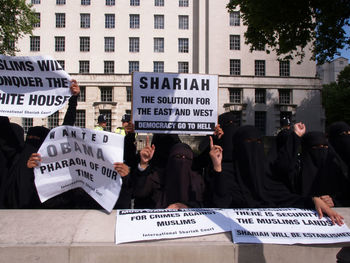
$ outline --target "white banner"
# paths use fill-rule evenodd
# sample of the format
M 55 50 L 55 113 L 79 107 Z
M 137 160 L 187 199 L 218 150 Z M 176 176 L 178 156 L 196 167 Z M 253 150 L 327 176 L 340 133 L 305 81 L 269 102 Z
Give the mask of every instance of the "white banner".
M 232 231 L 233 243 L 262 243 L 285 244 L 327 244 L 345 242 L 350 242 L 350 230 L 345 224 L 341 226 L 336 225 L 332 225 L 330 219 L 326 217 L 319 219 L 317 213 L 313 210 L 289 208 L 273 209 L 204 209 L 154 210 L 117 210 L 116 229 L 115 235 L 117 244 L 128 242 L 175 238 L 199 236 L 224 232 Z
M 0 55 L 0 116 L 31 117 L 46 117 L 54 113 L 58 110 L 62 108 L 71 96 L 70 89 L 69 90 L 71 77 L 65 72 L 57 61 L 48 56 L 15 57 Z
M 139 132 L 162 133 L 193 134 L 211 134 L 214 130 L 217 120 L 218 77 L 216 75 L 188 74 L 153 73 L 133 72 L 133 121 L 135 125 L 135 130 Z
M 214 234 L 230 231 L 230 223 L 220 209 L 181 209 L 177 210 L 166 209 L 162 210 L 117 210 L 116 230 L 115 234 L 116 238 L 116 244 L 143 240 L 166 239 Z
M 345 224 L 341 226 L 333 225 L 329 218 L 325 217 L 319 220 L 317 213 L 313 210 L 289 208 L 283 208 L 279 209 L 233 209 L 227 210 L 228 215 L 232 220 L 232 233 L 234 243 L 262 243 L 285 244 L 320 244 L 350 242 L 350 230 Z
M 34 169 L 35 177 L 35 182 L 41 202 L 74 188 L 81 187 L 105 209 L 109 212 L 111 212 L 119 196 L 122 182 L 119 174 L 114 169 L 113 162 L 123 162 L 124 136 L 117 134 L 108 132 L 91 130 L 70 126 L 60 126 L 51 130 L 39 150 L 42 158 L 41 164 Z

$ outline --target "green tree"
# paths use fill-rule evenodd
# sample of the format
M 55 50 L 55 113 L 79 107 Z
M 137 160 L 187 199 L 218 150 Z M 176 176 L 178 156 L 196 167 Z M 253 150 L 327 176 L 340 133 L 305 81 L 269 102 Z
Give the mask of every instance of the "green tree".
M 338 50 L 344 48 L 349 48 L 350 44 L 350 37 L 346 35 L 344 28 L 350 25 L 349 19 L 350 15 L 350 0 L 247 0 L 230 0 L 227 6 L 229 12 L 233 11 L 238 6 L 239 6 L 243 23 L 247 28 L 245 35 L 246 43 L 251 45 L 251 50 L 263 47 L 265 47 L 267 52 L 275 50 L 280 59 L 291 59 L 295 57 L 302 61 L 305 55 L 305 49 L 310 41 L 312 44 L 313 59 L 321 63 L 339 54 Z
M 0 54 L 10 55 L 14 55 L 18 50 L 15 46 L 15 44 L 18 39 L 26 34 L 32 34 L 33 25 L 38 21 L 35 11 L 30 8 L 33 6 L 26 4 L 26 0 L 0 0 Z
M 345 67 L 343 71 L 339 73 L 338 78 L 338 83 L 333 82 L 333 83 L 323 86 L 322 93 L 322 103 L 325 109 L 326 119 L 326 124 L 327 126 L 332 123 L 336 121 L 344 121 L 350 124 L 350 65 Z

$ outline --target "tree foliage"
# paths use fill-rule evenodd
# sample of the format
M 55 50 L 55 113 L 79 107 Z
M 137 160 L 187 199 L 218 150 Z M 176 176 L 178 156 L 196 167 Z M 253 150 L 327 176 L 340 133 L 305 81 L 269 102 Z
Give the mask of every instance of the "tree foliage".
M 281 59 L 291 59 L 297 57 L 301 62 L 305 55 L 305 48 L 307 48 L 309 43 L 312 43 L 313 58 L 320 63 L 339 55 L 338 50 L 350 46 L 350 36 L 347 36 L 343 26 L 349 26 L 350 8 L 350 0 L 242 0 L 230 0 L 227 6 L 229 13 L 239 6 L 243 23 L 247 28 L 245 35 L 246 43 L 251 45 L 251 50 L 265 47 L 267 52 L 274 50 Z
M 26 34 L 32 34 L 33 25 L 38 21 L 38 19 L 35 14 L 34 10 L 31 9 L 31 5 L 26 4 L 26 0 L 0 0 L 0 54 L 10 55 L 14 55 L 17 50 L 15 44 L 18 39 Z
M 332 123 L 336 121 L 344 121 L 350 124 L 350 66 L 347 66 L 338 76 L 338 83 L 333 83 L 323 86 L 322 93 L 322 103 L 325 109 L 326 118 L 326 122 L 327 126 Z

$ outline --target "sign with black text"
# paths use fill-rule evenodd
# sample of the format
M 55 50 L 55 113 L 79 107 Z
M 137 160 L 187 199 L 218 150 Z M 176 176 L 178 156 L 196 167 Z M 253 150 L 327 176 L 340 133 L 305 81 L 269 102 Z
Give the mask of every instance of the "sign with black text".
M 125 210 L 117 210 L 116 231 L 116 244 L 143 240 L 166 239 L 185 237 L 197 236 L 220 233 L 230 231 L 230 224 L 226 217 L 222 214 L 220 209 L 193 209 L 180 209 L 176 210 L 168 209 Z
M 71 78 L 63 69 L 57 61 L 47 56 L 19 57 L 15 57 L 0 55 L 0 116 L 30 117 L 47 117 L 63 107 L 71 96 L 70 88 L 70 82 Z
M 190 134 L 211 134 L 217 122 L 217 113 L 218 77 L 214 75 L 188 74 L 158 73 L 133 72 L 133 120 L 136 132 L 165 133 Z
M 85 129 L 71 126 L 60 126 L 51 130 L 39 150 L 42 160 L 39 166 L 34 169 L 35 177 L 35 183 L 41 203 L 55 196 L 74 188 L 81 187 L 105 209 L 109 212 L 111 212 L 119 196 L 122 182 L 120 175 L 114 169 L 113 162 L 123 162 L 124 136 L 117 134 L 108 132 Z
M 345 224 L 341 226 L 333 225 L 329 218 L 325 217 L 319 219 L 316 211 L 312 210 L 292 208 L 277 208 L 275 209 L 228 209 L 227 214 L 232 220 L 232 233 L 234 243 L 262 243 L 285 244 L 320 244 L 350 242 L 350 230 Z

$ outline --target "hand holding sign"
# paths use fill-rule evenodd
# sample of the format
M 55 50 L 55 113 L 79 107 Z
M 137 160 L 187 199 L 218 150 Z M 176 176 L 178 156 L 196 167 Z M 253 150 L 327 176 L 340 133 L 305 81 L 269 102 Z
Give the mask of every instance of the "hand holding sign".
M 114 165 L 114 169 L 122 176 L 120 177 L 124 177 L 126 176 L 130 173 L 130 169 L 126 164 L 118 162 L 116 162 L 112 165 Z
M 71 80 L 70 90 L 73 96 L 78 96 L 80 93 L 80 88 L 75 79 Z
M 42 161 L 41 156 L 39 153 L 32 153 L 30 157 L 27 162 L 27 167 L 29 168 L 33 168 L 38 166 L 41 161 Z
M 215 126 L 214 135 L 217 136 L 218 139 L 222 139 L 221 138 L 224 134 L 224 133 L 221 127 L 220 128 L 220 124 L 219 124 Z
M 343 221 L 344 217 L 342 216 L 332 209 L 323 201 L 318 197 L 313 197 L 314 205 L 315 203 L 315 208 L 318 214 L 319 214 L 319 218 L 321 218 L 323 217 L 323 213 L 326 213 L 331 220 L 333 224 L 337 224 L 340 226 L 344 224 Z
M 213 140 L 211 136 L 210 137 L 210 150 L 209 154 L 211 158 L 213 165 L 214 170 L 217 172 L 221 172 L 222 170 L 221 164 L 222 158 L 222 153 L 223 149 L 220 146 L 216 145 L 213 144 Z
M 143 168 L 147 168 L 148 164 L 148 163 L 152 158 L 154 154 L 155 150 L 155 145 L 150 146 L 149 142 L 149 138 L 147 135 L 146 141 L 146 145 L 140 152 L 140 158 L 141 158 L 140 162 L 140 166 Z

